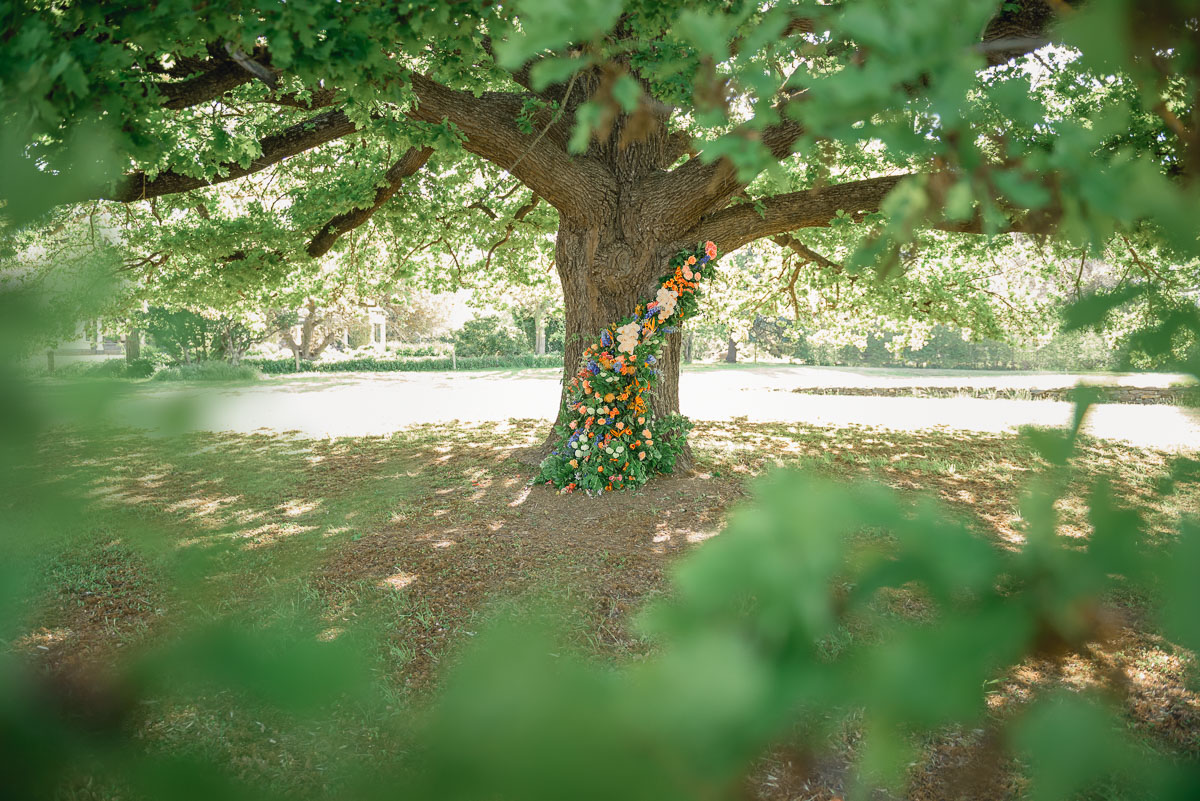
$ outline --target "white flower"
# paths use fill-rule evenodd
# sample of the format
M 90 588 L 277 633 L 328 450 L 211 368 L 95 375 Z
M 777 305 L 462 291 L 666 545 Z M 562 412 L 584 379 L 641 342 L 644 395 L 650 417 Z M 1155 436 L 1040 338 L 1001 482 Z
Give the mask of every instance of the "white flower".
M 633 353 L 638 344 L 639 331 L 640 325 L 635 321 L 622 326 L 617 329 L 617 337 L 619 345 L 618 349 L 620 352 Z
M 573 454 L 577 457 L 583 456 L 582 455 L 582 450 L 576 449 Z
M 658 304 L 657 310 L 660 321 L 668 318 L 673 314 L 678 296 L 675 292 L 665 287 L 660 287 L 656 296 L 656 301 Z

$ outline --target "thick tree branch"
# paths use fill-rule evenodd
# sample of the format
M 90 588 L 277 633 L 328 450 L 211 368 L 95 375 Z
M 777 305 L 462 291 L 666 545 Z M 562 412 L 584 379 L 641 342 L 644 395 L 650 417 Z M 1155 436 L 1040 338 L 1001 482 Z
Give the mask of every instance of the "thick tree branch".
M 381 207 L 396 194 L 405 179 L 414 174 L 423 167 L 433 153 L 433 148 L 410 148 L 399 160 L 388 169 L 384 175 L 384 184 L 377 188 L 373 202 L 370 206 L 353 209 L 335 217 L 325 224 L 309 243 L 306 250 L 310 257 L 317 258 L 328 252 L 334 245 L 339 237 L 364 223 Z
M 913 174 L 878 177 L 780 195 L 728 207 L 702 219 L 696 227 L 680 238 L 685 241 L 713 240 L 723 252 L 730 252 L 760 238 L 772 237 L 774 241 L 828 267 L 836 266 L 785 234 L 798 229 L 827 226 L 840 210 L 853 220 L 879 210 L 884 198 L 901 182 Z M 968 220 L 933 222 L 928 227 L 945 232 L 971 234 L 994 233 L 1048 233 L 1061 218 L 1063 209 L 1055 202 L 1045 208 L 1026 212 L 998 230 L 989 228 L 978 213 Z
M 754 240 L 777 235 L 801 228 L 826 226 L 840 209 L 853 216 L 876 211 L 887 194 L 908 175 L 897 175 L 873 178 L 769 197 L 758 203 L 745 203 L 734 205 L 703 218 L 691 233 L 682 237 L 690 241 L 713 240 L 723 252 L 730 252 Z
M 329 107 L 336 102 L 339 90 L 335 88 L 321 88 L 310 91 L 307 98 L 302 98 L 299 92 L 268 95 L 263 102 L 275 105 L 305 110 L 312 110 Z
M 649 180 L 657 184 L 650 189 L 674 200 L 672 207 L 666 210 L 664 216 L 677 220 L 687 227 L 703 215 L 724 207 L 746 183 L 739 180 L 731 164 L 723 158 L 707 164 L 697 157 L 665 175 L 654 176 Z M 1007 10 L 1002 6 L 982 34 L 978 48 L 984 54 L 988 65 L 999 64 L 1033 51 L 1046 44 L 1045 33 L 1057 16 L 1054 0 L 1027 0 L 1013 10 Z M 747 138 L 759 139 L 777 161 L 792 155 L 794 145 L 804 133 L 804 125 L 792 118 L 798 101 L 789 97 L 782 100 L 775 108 L 782 121 L 760 132 L 744 131 Z M 911 92 L 922 92 L 923 86 L 910 87 Z
M 556 136 L 550 135 L 538 140 L 538 134 L 523 134 L 514 123 L 529 95 L 512 93 L 485 93 L 480 97 L 448 88 L 422 75 L 414 74 L 412 80 L 419 104 L 408 113 L 415 119 L 435 123 L 450 120 L 465 136 L 464 148 L 508 171 L 537 194 L 566 214 L 588 216 L 602 201 L 602 193 L 615 191 L 611 177 L 601 165 L 589 159 L 570 157 Z
M 690 227 L 703 215 L 726 205 L 747 184 L 738 178 L 737 173 L 731 162 L 723 158 L 707 164 L 700 158 L 692 158 L 671 172 L 651 174 L 643 182 L 642 191 L 658 196 L 662 220 L 683 228 Z M 793 120 L 785 120 L 760 132 L 745 131 L 746 136 L 765 145 L 776 160 L 782 160 L 791 154 L 793 145 L 803 133 L 803 126 Z
M 999 13 L 992 19 L 984 30 L 978 50 L 983 53 L 989 66 L 994 66 L 1025 55 L 1046 45 L 1045 33 L 1058 16 L 1059 10 L 1054 7 L 1072 5 L 1064 0 L 1029 0 L 1018 4 L 1004 3 Z
M 341 110 L 333 110 L 310 118 L 260 140 L 261 155 L 245 166 L 235 162 L 226 162 L 218 167 L 218 174 L 211 178 L 198 178 L 171 171 L 164 172 L 151 179 L 143 172 L 132 173 L 114 189 L 100 195 L 101 198 L 125 203 L 187 191 L 236 179 L 262 170 L 284 159 L 354 132 L 357 128 Z
M 230 61 L 215 66 L 212 70 L 178 83 L 158 83 L 154 86 L 167 98 L 162 107 L 172 110 L 182 110 L 218 98 L 232 89 L 251 81 L 254 77 L 234 62 Z
M 534 67 L 546 57 L 535 57 L 517 69 L 512 70 L 500 68 L 508 73 L 514 82 L 531 93 L 548 101 L 565 103 L 570 100 L 567 96 L 567 85 L 566 81 L 554 83 L 540 88 L 535 88 L 531 76 Z M 482 39 L 481 43 L 485 52 L 495 60 L 492 38 L 485 35 Z M 572 110 L 586 100 L 586 95 L 570 103 L 568 110 Z M 588 67 L 587 71 L 594 71 L 595 67 Z
M 220 97 L 230 90 L 253 80 L 256 76 L 218 47 L 208 48 L 213 57 L 206 60 L 184 59 L 169 73 L 178 76 L 192 74 L 187 79 L 177 82 L 161 82 L 152 84 L 166 99 L 162 107 L 173 110 L 182 110 Z M 242 57 L 254 63 L 261 70 L 267 70 L 262 64 L 269 63 L 269 56 L 265 48 L 259 46 L 251 55 Z

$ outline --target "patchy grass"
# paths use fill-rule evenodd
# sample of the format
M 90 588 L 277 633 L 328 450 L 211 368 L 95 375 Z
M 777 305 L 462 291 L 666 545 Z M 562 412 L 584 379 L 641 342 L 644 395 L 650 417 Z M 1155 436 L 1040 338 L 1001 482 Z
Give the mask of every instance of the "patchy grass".
M 1020 489 L 1040 463 L 1017 436 L 938 432 L 910 433 L 735 421 L 699 424 L 693 436 L 697 469 L 694 475 L 663 477 L 640 490 L 593 499 L 527 486 L 530 471 L 515 455 L 541 438 L 541 427 L 530 421 L 458 426 L 426 425 L 382 438 L 306 440 L 285 437 L 196 434 L 170 439 L 116 431 L 100 440 L 62 432 L 44 445 L 42 456 L 57 478 L 86 500 L 88 513 L 45 557 L 41 588 L 28 604 L 25 633 L 10 646 L 56 670 L 106 662 L 194 622 L 232 618 L 254 623 L 305 615 L 319 621 L 319 638 L 335 639 L 366 624 L 380 633 L 371 662 L 402 704 L 428 700 L 456 653 L 490 617 L 549 596 L 572 612 L 571 640 L 595 658 L 619 664 L 645 656 L 652 648 L 629 625 L 633 614 L 667 586 L 664 575 L 678 555 L 719 533 L 729 508 L 744 496 L 748 479 L 779 465 L 839 478 L 868 477 L 915 496 L 933 495 L 960 511 L 1001 548 L 1021 545 Z M 988 704 L 999 717 L 1049 688 L 1127 683 L 1126 720 L 1150 747 L 1174 753 L 1200 754 L 1200 703 L 1186 688 L 1195 660 L 1162 640 L 1146 623 L 1144 598 L 1111 598 L 1120 622 L 1110 643 L 1058 661 L 1022 664 L 992 686 Z M 250 715 L 227 696 L 166 700 L 141 720 L 148 744 L 168 750 L 201 744 L 250 774 L 270 777 L 282 790 L 321 787 L 321 732 L 290 730 L 286 720 Z M 1105 475 L 1121 497 L 1136 498 L 1148 509 L 1152 536 L 1165 537 L 1180 514 L 1200 511 L 1194 489 L 1163 499 L 1154 491 L 1172 456 L 1089 439 L 1084 443 L 1077 482 L 1061 505 L 1063 537 L 1086 538 L 1090 531 L 1082 495 L 1092 479 Z M 988 733 L 951 731 L 922 746 L 923 760 L 913 767 L 913 798 L 957 798 L 963 778 L 955 772 Z M 754 790 L 762 798 L 831 797 L 842 787 L 838 763 L 808 768 L 802 788 L 784 752 L 765 759 Z M 896 621 L 923 615 L 921 598 L 899 591 L 884 601 Z M 398 748 L 366 734 L 355 745 L 367 759 Z M 830 748 L 836 753 L 851 754 L 860 735 L 851 725 Z M 850 629 L 836 650 L 872 633 Z M 348 730 L 371 731 L 361 720 L 347 723 Z

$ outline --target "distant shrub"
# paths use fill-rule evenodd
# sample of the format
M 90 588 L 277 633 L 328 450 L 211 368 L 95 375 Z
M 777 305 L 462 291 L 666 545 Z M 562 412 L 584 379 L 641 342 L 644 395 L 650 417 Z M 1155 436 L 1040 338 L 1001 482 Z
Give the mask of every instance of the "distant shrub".
M 251 381 L 261 379 L 261 371 L 256 367 L 249 364 L 233 365 L 226 362 L 210 361 L 187 365 L 179 365 L 162 369 L 153 375 L 153 381 Z
M 451 337 L 459 356 L 464 357 L 486 356 L 495 357 L 528 354 L 533 350 L 527 335 L 505 320 L 497 316 L 486 316 L 466 321 L 462 328 L 454 332 Z
M 442 342 L 432 342 L 430 343 L 406 343 L 388 344 L 387 348 L 388 354 L 398 357 L 424 357 L 447 356 L 451 349 L 450 344 Z
M 530 353 L 518 356 L 490 356 L 458 357 L 456 361 L 448 357 L 393 359 L 383 359 L 371 357 L 336 361 L 300 362 L 300 372 L 404 372 L 498 369 L 562 368 L 562 356 L 556 354 L 537 356 Z M 262 359 L 246 360 L 267 374 L 285 374 L 297 372 L 294 359 L 284 358 L 271 360 Z
M 143 358 L 129 362 L 119 357 L 97 361 L 80 361 L 70 362 L 57 367 L 53 374 L 57 377 L 74 378 L 118 379 L 142 379 L 150 377 L 154 373 L 155 365 L 153 359 Z
M 972 341 L 964 340 L 960 331 L 947 326 L 936 326 L 922 349 L 901 351 L 897 356 L 887 349 L 891 334 L 869 336 L 863 349 L 854 346 L 814 343 L 803 334 L 792 333 L 791 356 L 807 364 L 836 366 L 913 367 L 940 369 L 1008 369 L 1068 372 L 1113 370 L 1119 366 L 1114 350 L 1101 335 L 1089 330 L 1058 334 L 1041 346 L 1014 344 L 992 340 Z
M 148 378 L 153 375 L 157 367 L 155 360 L 150 357 L 144 357 L 125 362 L 125 377 L 130 378 Z

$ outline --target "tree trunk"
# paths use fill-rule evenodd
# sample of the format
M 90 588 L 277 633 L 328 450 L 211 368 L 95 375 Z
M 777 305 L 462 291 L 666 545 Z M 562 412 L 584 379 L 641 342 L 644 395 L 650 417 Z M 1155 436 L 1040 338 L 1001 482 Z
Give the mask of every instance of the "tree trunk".
M 727 352 L 724 360 L 728 363 L 737 363 L 737 343 L 733 337 L 729 337 L 727 345 Z
M 133 328 L 127 333 L 125 345 L 125 355 L 127 363 L 132 363 L 140 358 L 140 345 L 141 333 L 139 328 Z
M 312 360 L 311 350 L 313 343 L 314 330 L 316 323 L 316 312 L 315 301 L 310 300 L 307 306 L 307 314 L 301 326 L 301 338 L 300 343 L 301 357 L 307 360 Z
M 566 383 L 578 371 L 583 350 L 598 339 L 601 331 L 633 312 L 637 305 L 653 299 L 658 288 L 658 277 L 666 272 L 668 259 L 681 248 L 679 243 L 660 243 L 641 238 L 636 244 L 630 244 L 630 233 L 641 233 L 635 228 L 622 236 L 615 225 L 596 224 L 589 221 L 580 224 L 564 219 L 559 228 L 556 244 L 556 263 L 563 289 L 565 310 L 564 376 L 558 416 L 566 396 Z M 679 412 L 679 373 L 682 336 L 678 333 L 666 334 L 658 365 L 661 375 L 647 401 L 655 417 Z M 676 462 L 677 472 L 687 472 L 692 467 L 692 454 L 688 447 Z M 557 441 L 551 432 L 539 450 L 538 459 L 544 457 Z
M 546 343 L 545 320 L 544 311 L 540 302 L 534 312 L 535 355 L 544 355 L 546 351 Z
M 226 351 L 232 366 L 240 366 L 241 352 L 235 345 L 234 340 L 230 331 L 225 331 L 226 345 Z

